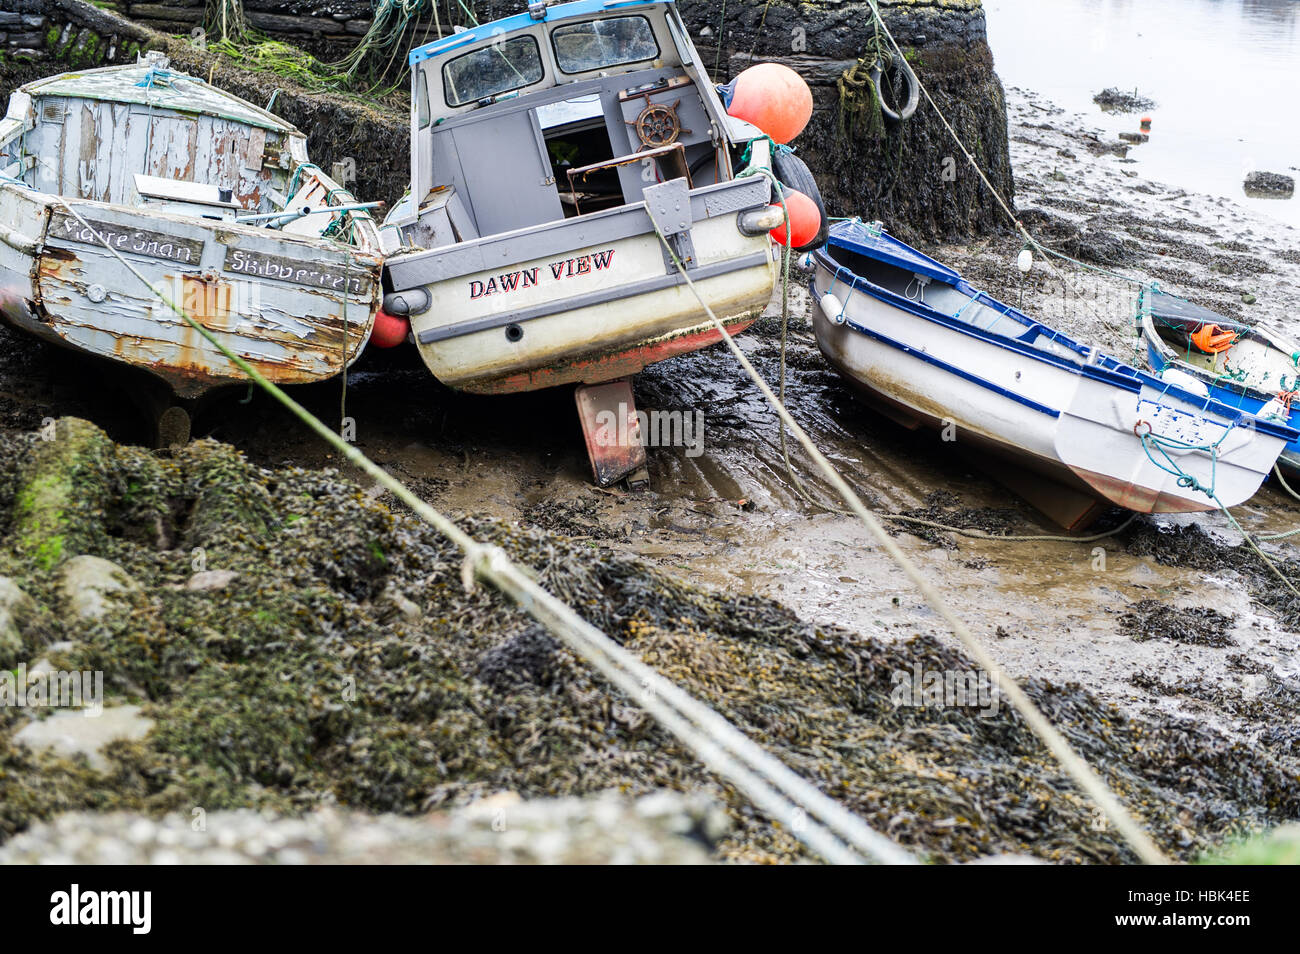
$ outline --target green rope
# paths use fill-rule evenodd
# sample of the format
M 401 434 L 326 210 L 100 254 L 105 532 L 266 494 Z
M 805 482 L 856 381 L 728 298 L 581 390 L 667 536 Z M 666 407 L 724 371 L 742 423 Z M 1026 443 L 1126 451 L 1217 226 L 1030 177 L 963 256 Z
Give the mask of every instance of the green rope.
M 369 28 L 354 49 L 343 59 L 330 65 L 341 73 L 349 80 L 353 79 L 370 54 L 393 50 L 400 47 L 402 39 L 411 23 L 418 18 L 428 0 L 378 0 Z M 389 66 L 385 66 L 385 73 L 393 61 L 390 55 Z
M 888 62 L 889 52 L 877 24 L 874 35 L 867 41 L 864 54 L 853 67 L 845 70 L 837 82 L 839 95 L 838 118 L 838 134 L 841 139 L 849 138 L 861 132 L 866 138 L 877 140 L 884 135 L 886 128 L 880 92 L 871 75 L 876 68 Z
M 1300 592 L 1263 551 L 1215 493 L 1217 474 L 1218 447 L 1226 438 L 1230 429 L 1218 441 L 1209 445 L 1195 445 L 1173 438 L 1162 437 L 1151 433 L 1142 436 L 1142 442 L 1152 463 L 1163 471 L 1177 477 L 1179 486 L 1199 491 L 1207 495 L 1218 507 L 1230 523 L 1267 567 L 1287 588 L 1294 595 L 1300 598 Z M 1193 476 L 1185 472 L 1170 456 L 1167 449 L 1182 449 L 1207 451 L 1211 453 L 1212 461 L 1211 482 L 1208 488 Z M 1300 533 L 1298 529 L 1286 534 L 1271 535 L 1263 539 L 1282 539 Z M 1162 465 L 1151 452 L 1153 444 L 1169 466 Z
M 220 40 L 238 43 L 249 39 L 252 34 L 244 10 L 243 0 L 207 0 L 205 5 L 204 28 L 207 33 L 215 36 Z

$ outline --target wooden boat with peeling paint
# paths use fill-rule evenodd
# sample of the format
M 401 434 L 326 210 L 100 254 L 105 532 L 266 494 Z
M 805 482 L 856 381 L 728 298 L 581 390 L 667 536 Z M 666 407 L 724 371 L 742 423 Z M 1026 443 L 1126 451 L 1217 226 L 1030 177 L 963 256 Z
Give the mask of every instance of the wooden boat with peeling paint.
M 267 378 L 282 385 L 315 382 L 337 375 L 360 355 L 370 336 L 380 295 L 380 236 L 368 209 L 309 161 L 304 134 L 278 117 L 196 78 L 170 71 L 165 58 L 151 54 L 141 63 L 59 75 L 28 84 L 13 94 L 0 128 L 0 313 L 10 323 L 45 340 L 153 373 L 180 399 L 193 399 L 215 388 L 248 380 L 240 369 L 171 309 L 122 262 L 127 262 L 153 286 Z
M 1185 513 L 1236 506 L 1254 495 L 1287 444 L 1300 437 L 1298 430 L 1190 391 L 1081 344 L 968 284 L 959 273 L 887 234 L 878 224 L 853 221 L 834 225 L 828 244 L 814 253 L 814 327 L 820 349 L 831 364 L 888 415 L 911 427 L 927 426 L 940 431 L 950 446 L 990 451 L 1011 464 L 997 475 L 1066 527 L 1080 527 L 1108 505 L 1145 513 Z

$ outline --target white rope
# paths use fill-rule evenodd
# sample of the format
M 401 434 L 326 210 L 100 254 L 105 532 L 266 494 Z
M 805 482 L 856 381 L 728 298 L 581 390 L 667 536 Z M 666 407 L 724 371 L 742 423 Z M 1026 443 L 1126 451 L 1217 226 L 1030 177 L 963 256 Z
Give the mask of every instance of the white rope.
M 726 719 L 645 664 L 517 568 L 499 548 L 480 543 L 316 418 L 163 294 L 109 243 L 67 201 L 56 199 L 86 230 L 156 297 L 331 446 L 460 548 L 466 556 L 462 574 L 468 587 L 476 579 L 489 582 L 560 639 L 654 717 L 691 752 L 776 821 L 784 820 L 791 833 L 816 853 L 831 863 L 859 863 L 860 855 L 890 864 L 916 863 L 905 849 L 877 832 L 747 737 Z
M 1016 683 L 985 650 L 962 620 L 955 614 L 932 583 L 907 556 L 835 468 L 824 456 L 749 361 L 698 289 L 672 246 L 654 221 L 655 231 L 688 286 L 737 360 L 836 491 L 868 528 L 889 556 L 896 562 L 934 610 L 941 616 L 969 653 L 1008 697 L 1021 716 L 1079 786 L 1091 796 L 1145 864 L 1167 864 L 1168 860 L 1147 833 L 1129 814 L 1105 783 L 1075 751 Z

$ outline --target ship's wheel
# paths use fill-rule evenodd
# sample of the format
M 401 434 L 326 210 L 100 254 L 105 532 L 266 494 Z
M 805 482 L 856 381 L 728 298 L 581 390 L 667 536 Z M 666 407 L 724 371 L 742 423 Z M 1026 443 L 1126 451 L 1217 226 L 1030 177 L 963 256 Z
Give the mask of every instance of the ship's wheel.
M 676 109 L 681 103 L 680 99 L 672 105 L 651 102 L 647 96 L 647 105 L 630 125 L 634 127 L 642 146 L 646 148 L 658 148 L 674 144 L 684 132 L 688 134 L 692 131 L 683 128 Z

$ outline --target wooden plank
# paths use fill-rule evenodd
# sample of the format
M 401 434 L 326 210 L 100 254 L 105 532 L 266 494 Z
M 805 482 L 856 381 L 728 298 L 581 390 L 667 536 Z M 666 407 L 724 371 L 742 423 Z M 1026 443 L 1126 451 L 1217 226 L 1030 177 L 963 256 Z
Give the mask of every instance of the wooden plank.
M 111 124 L 111 135 L 101 136 L 101 150 L 100 159 L 107 167 L 107 186 L 104 201 L 121 204 L 127 203 L 131 194 L 133 169 L 128 166 L 130 154 L 129 129 L 129 107 L 122 104 L 109 104 L 104 106 L 110 110 L 108 120 Z
M 194 119 L 164 116 L 155 116 L 151 125 L 151 136 L 147 161 L 146 174 L 185 181 L 194 181 L 194 164 L 197 145 L 198 125 Z

